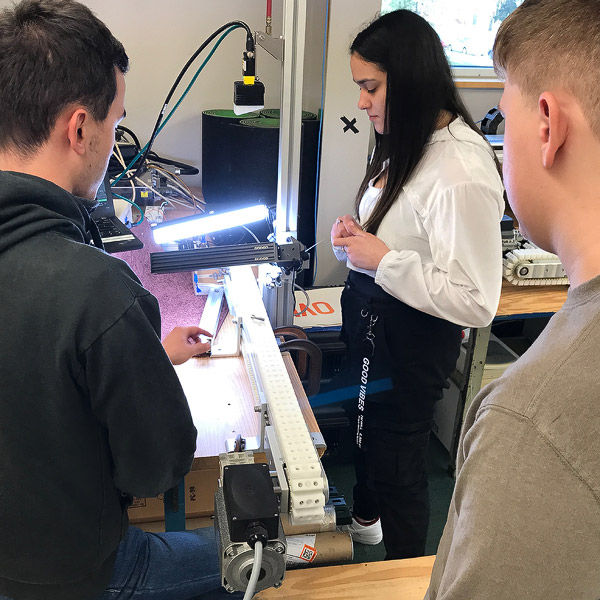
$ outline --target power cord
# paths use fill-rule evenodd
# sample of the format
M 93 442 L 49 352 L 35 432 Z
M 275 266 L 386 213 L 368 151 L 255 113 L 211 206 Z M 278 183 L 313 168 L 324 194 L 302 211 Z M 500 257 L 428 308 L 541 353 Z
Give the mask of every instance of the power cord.
M 268 539 L 268 533 L 266 528 L 263 523 L 258 521 L 249 524 L 246 530 L 247 544 L 254 549 L 254 554 L 253 565 L 251 575 L 244 595 L 243 600 L 250 600 L 254 595 L 262 566 L 263 545 L 267 543 Z
M 197 77 L 216 49 L 227 35 L 236 29 L 243 28 L 246 30 L 246 49 L 254 48 L 254 42 L 251 31 L 246 23 L 239 21 L 232 21 L 219 28 L 209 36 L 189 59 L 180 72 L 168 93 L 158 117 L 148 143 L 144 147 L 128 166 L 116 179 L 112 185 L 114 185 L 120 180 L 126 176 L 127 172 L 137 161 L 141 157 L 139 164 L 132 175 L 127 177 L 131 179 L 136 179 L 142 170 L 153 143 L 158 134 L 182 101 L 195 81 Z M 161 127 L 167 107 L 178 85 L 188 69 L 198 56 L 218 35 L 225 31 L 225 32 L 217 42 L 209 55 L 198 70 L 182 96 L 173 109 L 165 119 Z
M 306 299 L 306 304 L 305 309 L 299 312 L 295 311 L 296 305 L 295 294 L 294 297 L 294 313 L 298 315 L 299 316 L 305 313 L 308 309 L 310 305 L 310 299 L 308 294 L 306 290 L 298 284 L 294 283 L 294 288 L 300 290 L 304 295 Z
M 131 224 L 131 228 L 139 225 L 144 221 L 144 212 L 141 208 L 141 207 L 131 200 L 113 192 L 113 196 L 125 201 L 132 205 L 134 207 L 139 211 L 140 215 L 140 219 L 136 222 Z
M 261 542 L 257 542 L 254 547 L 254 554 L 253 565 L 250 578 L 244 595 L 243 600 L 250 600 L 254 596 L 260 573 L 262 566 L 262 560 L 263 546 Z
M 128 199 L 121 195 L 114 193 L 112 195 L 129 203 L 139 211 L 140 215 L 140 219 L 136 223 L 132 223 L 130 227 L 134 227 L 140 224 L 144 221 L 144 213 L 142 209 L 135 202 L 136 197 L 136 193 L 135 186 L 132 180 L 131 184 L 132 188 L 132 198 Z M 119 147 L 116 143 L 113 149 L 113 154 L 122 165 L 125 166 L 125 162 Z
M 196 210 L 204 211 L 202 201 L 195 196 L 187 185 L 178 176 L 163 168 L 157 165 L 149 164 L 148 167 L 156 170 L 162 172 L 164 176 L 177 184 L 177 187 L 170 185 L 166 185 L 186 200 L 186 204 L 172 197 L 168 197 L 160 193 L 154 186 L 150 185 L 139 177 L 135 179 L 139 185 L 146 188 L 151 191 L 163 201 L 163 205 L 166 204 L 173 206 L 176 204 L 187 207 L 190 205 Z M 113 195 L 122 199 L 130 203 L 139 208 L 135 203 L 136 197 L 136 187 L 133 179 L 129 179 L 128 182 L 131 186 L 132 190 L 131 200 L 114 192 Z M 113 155 L 122 167 L 126 168 L 125 162 L 119 144 L 115 144 L 113 151 Z M 143 220 L 143 218 L 133 225 L 134 226 L 140 224 Z
M 153 151 L 148 153 L 148 158 L 154 161 L 159 162 L 163 164 L 175 167 L 179 170 L 178 174 L 183 175 L 196 175 L 199 173 L 199 169 L 191 165 L 186 164 L 172 159 L 168 159 L 160 156 Z
M 137 151 L 139 151 L 141 147 L 139 140 L 136 135 L 132 130 L 121 124 L 117 126 L 116 131 L 117 137 L 117 141 L 121 141 L 123 137 L 123 132 L 128 134 L 131 138 L 135 146 Z
M 150 170 L 154 170 L 163 175 L 165 178 L 170 180 L 174 185 L 167 185 L 172 189 L 185 196 L 190 202 L 190 203 L 195 210 L 204 211 L 204 207 L 205 201 L 195 196 L 189 186 L 179 177 L 175 174 L 160 166 L 153 163 L 148 163 L 146 167 Z
M 246 226 L 242 226 L 244 230 L 246 230 L 253 238 L 257 243 L 260 243 L 260 241 L 256 235 Z

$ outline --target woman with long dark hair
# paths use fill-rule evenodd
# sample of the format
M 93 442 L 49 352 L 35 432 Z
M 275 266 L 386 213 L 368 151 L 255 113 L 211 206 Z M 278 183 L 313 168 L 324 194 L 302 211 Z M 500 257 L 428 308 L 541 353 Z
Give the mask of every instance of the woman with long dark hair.
M 401 9 L 380 17 L 359 33 L 350 48 L 352 77 L 360 89 L 359 108 L 366 110 L 375 130 L 376 146 L 356 199 L 356 216 L 339 216 L 331 231 L 334 253 L 351 269 L 342 295 L 343 337 L 348 349 L 343 377 L 353 393 L 353 417 L 356 428 L 355 466 L 357 481 L 354 491 L 352 534 L 354 541 L 371 544 L 384 540 L 388 559 L 423 555 L 429 519 L 429 501 L 426 461 L 435 403 L 441 398 L 459 354 L 462 327 L 483 327 L 491 322 L 497 307 L 501 286 L 501 243 L 500 222 L 504 209 L 503 188 L 494 152 L 472 120 L 458 94 L 441 42 L 432 27 L 420 16 Z

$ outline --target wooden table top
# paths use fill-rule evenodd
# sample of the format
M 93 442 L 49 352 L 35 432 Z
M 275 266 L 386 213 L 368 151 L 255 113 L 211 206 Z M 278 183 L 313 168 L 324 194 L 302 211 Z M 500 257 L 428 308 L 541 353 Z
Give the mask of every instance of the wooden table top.
M 435 556 L 429 556 L 420 558 L 320 567 L 301 568 L 287 571 L 282 587 L 278 589 L 271 588 L 258 593 L 255 600 L 287 600 L 291 599 L 330 600 L 386 600 L 391 599 L 414 600 L 422 600 L 428 588 Z
M 517 286 L 513 285 L 507 281 L 503 279 L 500 301 L 496 316 L 509 316 L 551 313 L 557 312 L 562 306 L 566 299 L 569 286 L 565 285 L 535 286 Z

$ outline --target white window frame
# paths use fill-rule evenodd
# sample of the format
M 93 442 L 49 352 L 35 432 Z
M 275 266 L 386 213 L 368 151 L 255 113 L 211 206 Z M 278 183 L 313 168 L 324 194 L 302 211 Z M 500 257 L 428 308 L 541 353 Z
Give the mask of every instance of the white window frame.
M 454 79 L 457 81 L 465 80 L 470 81 L 484 79 L 490 81 L 500 82 L 500 81 L 492 67 L 451 67 Z

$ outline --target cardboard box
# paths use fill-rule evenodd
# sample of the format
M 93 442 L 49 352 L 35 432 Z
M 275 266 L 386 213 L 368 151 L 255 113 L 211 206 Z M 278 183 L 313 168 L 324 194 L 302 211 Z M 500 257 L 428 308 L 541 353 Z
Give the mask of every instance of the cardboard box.
M 186 476 L 184 480 L 186 499 L 185 497 L 186 518 L 209 517 L 214 514 L 214 495 L 217 489 L 220 472 L 219 456 L 195 458 L 191 470 Z M 163 494 L 155 498 L 135 498 L 132 506 L 128 509 L 129 519 L 132 524 L 148 522 L 164 521 L 164 511 Z M 254 457 L 255 462 L 267 462 L 265 453 L 255 452 Z
M 214 512 L 214 495 L 216 491 L 219 474 L 218 468 L 192 470 L 185 478 L 185 490 L 186 496 L 185 500 L 186 518 L 194 517 L 211 516 Z M 163 494 L 155 498 L 134 498 L 134 502 L 128 510 L 129 518 L 131 523 L 138 523 L 164 520 L 164 513 Z
M 304 293 L 300 292 L 295 292 L 296 309 L 294 313 L 294 325 L 307 329 L 314 328 L 332 328 L 337 329 L 341 326 L 342 320 L 340 298 L 344 286 L 339 287 L 315 288 L 308 291 L 310 303 L 306 306 L 306 297 Z

